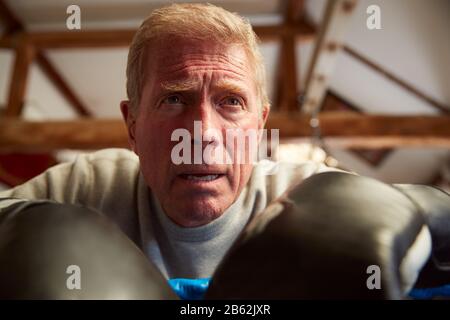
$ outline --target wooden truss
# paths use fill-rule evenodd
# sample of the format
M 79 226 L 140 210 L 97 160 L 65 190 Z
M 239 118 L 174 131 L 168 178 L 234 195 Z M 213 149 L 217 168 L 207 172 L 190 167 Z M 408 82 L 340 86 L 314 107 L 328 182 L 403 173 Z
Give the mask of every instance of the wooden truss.
M 449 107 L 442 105 L 370 61 L 342 43 L 344 31 L 358 0 L 329 0 L 321 26 L 317 29 L 308 22 L 303 13 L 304 0 L 286 0 L 284 11 L 284 21 L 281 25 L 269 26 L 259 26 L 254 28 L 261 41 L 279 41 L 281 49 L 278 62 L 277 85 L 273 110 L 268 121 L 268 128 L 279 128 L 281 138 L 309 138 L 313 133 L 310 125 L 312 119 L 320 124 L 322 138 L 331 144 L 349 148 L 386 148 L 416 146 L 450 148 L 450 126 Z M 6 27 L 6 33 L 0 40 L 0 48 L 8 48 L 15 51 L 15 59 L 7 105 L 0 117 L 0 152 L 53 150 L 69 148 L 90 149 L 119 146 L 127 147 L 126 133 L 122 121 L 93 119 L 90 111 L 81 101 L 45 55 L 45 50 L 52 49 L 106 47 L 124 47 L 129 45 L 134 34 L 134 30 L 28 32 L 7 6 L 0 0 L 0 16 Z M 328 80 L 332 72 L 336 56 L 340 49 L 388 78 L 423 100 L 440 112 L 439 116 L 393 116 L 356 114 L 349 112 L 320 112 L 327 91 Z M 29 72 L 32 62 L 36 62 L 51 81 L 83 119 L 72 121 L 48 122 L 31 122 L 20 119 L 24 103 Z M 297 42 L 315 40 L 315 48 L 307 76 L 305 88 L 300 88 L 297 76 Z

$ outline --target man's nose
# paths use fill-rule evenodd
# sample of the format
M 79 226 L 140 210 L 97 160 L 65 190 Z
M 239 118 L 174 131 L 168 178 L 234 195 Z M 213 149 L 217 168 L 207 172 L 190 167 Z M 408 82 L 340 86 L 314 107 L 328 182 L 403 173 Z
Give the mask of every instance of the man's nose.
M 220 130 L 217 117 L 213 106 L 211 102 L 207 101 L 201 101 L 195 106 L 191 109 L 192 114 L 191 114 L 189 127 L 191 132 L 192 140 L 192 144 L 200 144 L 200 143 L 204 146 L 213 143 L 217 143 L 218 139 L 217 135 L 221 132 L 218 130 Z

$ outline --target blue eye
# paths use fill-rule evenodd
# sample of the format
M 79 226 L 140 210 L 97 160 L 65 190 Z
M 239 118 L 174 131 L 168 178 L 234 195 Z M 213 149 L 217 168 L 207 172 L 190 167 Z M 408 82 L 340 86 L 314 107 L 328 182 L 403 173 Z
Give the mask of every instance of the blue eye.
M 240 105 L 240 101 L 236 98 L 231 98 L 227 99 L 230 105 Z
M 222 100 L 221 105 L 224 106 L 229 106 L 234 107 L 238 106 L 243 107 L 243 103 L 242 102 L 239 98 L 231 96 L 232 97 L 228 97 Z
M 180 96 L 178 95 L 168 95 L 162 102 L 163 104 L 172 105 L 177 105 L 182 104 L 182 100 Z

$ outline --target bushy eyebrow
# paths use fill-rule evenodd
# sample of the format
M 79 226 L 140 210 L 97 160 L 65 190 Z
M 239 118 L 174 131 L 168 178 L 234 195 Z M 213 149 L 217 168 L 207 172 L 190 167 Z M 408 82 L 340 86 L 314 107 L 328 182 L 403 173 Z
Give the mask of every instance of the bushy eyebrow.
M 197 79 L 182 79 L 184 80 L 166 81 L 165 81 L 161 83 L 161 87 L 165 90 L 170 91 L 191 91 L 200 87 L 200 81 Z
M 194 79 L 187 79 L 167 81 L 162 82 L 161 86 L 163 90 L 174 92 L 180 92 L 193 91 L 199 89 L 201 86 L 201 81 L 198 79 L 192 78 Z M 229 79 L 220 79 L 212 85 L 213 89 L 218 90 L 237 93 L 240 94 L 245 94 L 246 91 L 242 84 L 238 81 L 234 81 Z
M 232 92 L 243 94 L 244 94 L 246 90 L 245 89 L 242 84 L 242 83 L 226 79 L 222 79 L 220 80 L 214 84 L 214 87 L 219 89 L 227 91 Z

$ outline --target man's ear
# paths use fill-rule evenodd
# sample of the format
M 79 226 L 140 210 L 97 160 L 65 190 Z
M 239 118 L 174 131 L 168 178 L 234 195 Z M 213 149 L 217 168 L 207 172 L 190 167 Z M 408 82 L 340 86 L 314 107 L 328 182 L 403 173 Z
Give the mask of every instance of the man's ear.
M 263 106 L 261 111 L 261 115 L 259 119 L 258 128 L 258 142 L 261 142 L 261 140 L 263 136 L 261 133 L 262 133 L 266 123 L 268 117 L 270 112 L 270 105 L 267 105 Z
M 122 101 L 121 100 L 120 106 L 121 112 L 126 125 L 127 126 L 128 138 L 129 143 L 132 150 L 136 153 L 136 148 L 135 129 L 136 123 L 135 114 L 132 112 L 131 107 L 130 101 L 126 100 Z
M 266 105 L 262 107 L 261 116 L 259 122 L 259 126 L 258 124 L 259 129 L 263 129 L 265 125 L 270 112 L 270 105 Z

